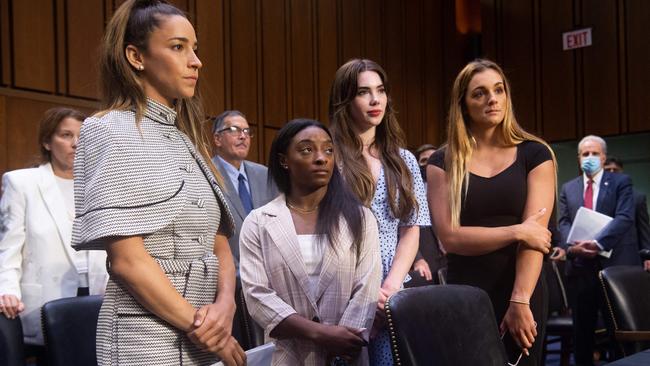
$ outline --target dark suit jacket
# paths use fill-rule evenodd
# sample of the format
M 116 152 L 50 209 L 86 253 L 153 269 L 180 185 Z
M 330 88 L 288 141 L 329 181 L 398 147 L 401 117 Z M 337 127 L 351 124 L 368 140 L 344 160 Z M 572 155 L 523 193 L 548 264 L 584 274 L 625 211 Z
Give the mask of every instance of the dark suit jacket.
M 235 229 L 234 233 L 229 239 L 229 243 L 236 267 L 237 273 L 239 273 L 239 236 L 243 222 L 246 217 L 245 211 L 241 203 L 237 190 L 233 185 L 224 167 L 219 159 L 215 156 L 212 160 L 220 174 L 222 175 L 225 187 L 224 191 L 225 197 L 234 218 Z M 258 208 L 273 200 L 279 194 L 276 185 L 272 183 L 268 184 L 268 169 L 263 165 L 248 161 L 243 161 L 244 167 L 248 180 L 253 207 L 253 209 Z
M 650 223 L 646 201 L 646 195 L 634 189 L 635 212 L 636 214 L 635 219 L 635 223 L 637 231 L 638 249 L 650 249 Z
M 623 174 L 603 172 L 596 204 L 596 211 L 614 218 L 595 239 L 606 250 L 613 249 L 611 257 L 607 259 L 599 255 L 598 259 L 603 268 L 615 265 L 632 265 L 640 263 L 637 246 L 636 233 L 634 226 L 635 213 L 632 184 L 630 178 Z M 568 234 L 577 211 L 583 204 L 583 177 L 582 175 L 562 185 L 559 203 L 559 227 L 562 237 L 561 245 L 566 249 Z

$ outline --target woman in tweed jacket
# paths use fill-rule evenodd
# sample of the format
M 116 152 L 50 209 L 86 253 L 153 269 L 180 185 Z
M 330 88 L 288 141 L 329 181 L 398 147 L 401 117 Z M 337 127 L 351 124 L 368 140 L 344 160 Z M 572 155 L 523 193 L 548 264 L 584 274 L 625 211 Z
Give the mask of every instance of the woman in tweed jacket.
M 75 180 L 76 218 L 73 228 L 73 244 L 76 249 L 107 250 L 110 277 L 98 321 L 97 352 L 99 365 L 210 365 L 219 357 L 228 365 L 245 364 L 245 354 L 230 333 L 235 308 L 234 297 L 235 279 L 233 262 L 226 236 L 232 232 L 232 219 L 209 160 L 206 141 L 198 122 L 204 117 L 195 90 L 201 64 L 196 55 L 196 36 L 193 28 L 182 12 L 163 1 L 138 1 L 130 0 L 118 8 L 106 29 L 100 67 L 100 81 L 105 105 L 103 111 L 85 121 L 82 128 L 74 168 Z
M 273 356 L 272 365 L 324 365 L 337 356 L 354 364 L 368 364 L 365 349 L 369 329 L 373 322 L 381 269 L 378 246 L 379 241 L 376 221 L 371 211 L 361 205 L 344 183 L 335 163 L 332 139 L 325 127 L 318 122 L 310 120 L 295 120 L 284 126 L 279 132 L 271 147 L 269 171 L 282 194 L 272 202 L 251 212 L 244 222 L 240 237 L 241 279 L 248 309 L 255 321 L 265 329 L 265 335 L 276 339 L 276 350 Z

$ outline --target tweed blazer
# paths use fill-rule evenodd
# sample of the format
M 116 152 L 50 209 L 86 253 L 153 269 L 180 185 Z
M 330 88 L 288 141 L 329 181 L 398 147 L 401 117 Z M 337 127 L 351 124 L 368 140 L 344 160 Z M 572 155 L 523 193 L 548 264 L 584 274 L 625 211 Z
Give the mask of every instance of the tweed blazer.
M 107 238 L 118 236 L 142 236 L 146 250 L 154 258 L 177 291 L 195 308 L 214 302 L 217 292 L 219 262 L 213 253 L 216 231 L 232 234 L 233 221 L 222 193 L 208 166 L 186 136 L 175 127 L 175 111 L 150 100 L 140 123 L 136 124 L 134 111 L 111 111 L 98 118 L 87 118 L 82 127 L 75 160 L 75 194 L 77 215 L 73 228 L 73 246 L 78 249 L 103 249 Z M 115 277 L 110 277 L 98 321 L 97 342 L 97 357 L 99 365 L 208 365 L 216 362 L 216 355 L 201 350 L 188 340 L 184 332 L 163 321 L 143 307 Z
M 43 345 L 41 319 L 41 306 L 49 301 L 65 297 L 75 297 L 80 283 L 80 270 L 75 262 L 75 253 L 71 245 L 72 224 L 63 195 L 58 187 L 50 162 L 36 168 L 22 169 L 9 172 L 3 175 L 3 195 L 0 204 L 0 294 L 11 294 L 17 296 L 25 305 L 25 309 L 20 315 L 25 343 Z M 90 295 L 104 294 L 108 276 L 106 269 L 106 253 L 93 251 L 88 253 L 88 283 Z
M 236 270 L 239 271 L 239 235 L 244 220 L 247 216 L 240 199 L 237 190 L 229 178 L 221 160 L 215 156 L 212 160 L 215 166 L 222 176 L 224 181 L 224 194 L 227 202 L 232 211 L 235 226 L 235 230 L 233 234 L 229 239 L 229 243 L 235 262 Z M 248 179 L 248 183 L 252 200 L 253 208 L 258 208 L 266 204 L 279 195 L 276 185 L 268 180 L 268 170 L 266 166 L 249 161 L 242 161 Z
M 316 293 L 310 292 L 309 279 L 301 255 L 297 237 L 291 214 L 286 205 L 285 196 L 281 195 L 268 204 L 251 212 L 244 222 L 240 236 L 241 267 L 240 272 L 246 303 L 251 316 L 265 331 L 267 341 L 270 333 L 284 318 L 296 313 L 305 318 L 331 325 L 342 325 L 358 329 L 363 328 L 370 329 L 372 324 L 378 299 L 381 277 L 381 263 L 379 253 L 377 224 L 372 212 L 364 206 L 364 240 L 357 256 L 357 249 L 351 245 L 353 237 L 342 220 L 340 238 L 335 248 L 326 243 Z M 308 341 L 295 339 L 276 340 L 276 350 L 273 356 L 273 365 L 325 365 L 326 355 L 323 349 Z M 368 330 L 364 335 L 367 340 Z

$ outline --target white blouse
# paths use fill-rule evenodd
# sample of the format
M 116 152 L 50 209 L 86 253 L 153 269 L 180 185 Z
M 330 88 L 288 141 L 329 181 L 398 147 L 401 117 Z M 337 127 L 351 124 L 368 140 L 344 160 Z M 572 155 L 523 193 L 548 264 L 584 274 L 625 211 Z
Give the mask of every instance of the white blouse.
M 309 234 L 304 235 L 297 235 L 302 257 L 303 259 L 310 282 L 310 288 L 312 292 L 317 292 L 318 280 L 320 275 L 324 251 L 322 246 L 327 245 L 326 240 L 320 240 L 319 235 Z

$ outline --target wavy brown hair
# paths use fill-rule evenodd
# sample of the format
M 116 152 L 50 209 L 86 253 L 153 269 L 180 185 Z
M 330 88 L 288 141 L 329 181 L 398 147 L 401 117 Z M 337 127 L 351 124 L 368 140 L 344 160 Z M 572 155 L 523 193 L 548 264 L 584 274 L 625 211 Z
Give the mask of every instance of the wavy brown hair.
M 102 110 L 97 115 L 101 115 L 110 110 L 134 110 L 136 115 L 136 124 L 140 122 L 145 110 L 147 98 L 144 91 L 139 73 L 127 60 L 125 50 L 127 46 L 132 45 L 145 54 L 148 48 L 148 42 L 151 34 L 169 16 L 181 16 L 187 18 L 183 12 L 164 0 L 127 0 L 117 9 L 108 24 L 103 38 L 100 53 L 99 81 L 102 100 Z M 202 125 L 208 121 L 205 115 L 201 98 L 199 84 L 197 83 L 194 95 L 190 98 L 181 98 L 176 100 L 175 107 L 177 114 L 177 128 L 188 136 L 211 169 L 218 181 L 222 184 L 222 178 L 211 162 L 210 148 L 211 140 Z
M 449 192 L 449 204 L 451 211 L 451 219 L 452 227 L 458 227 L 460 223 L 460 214 L 462 206 L 462 196 L 463 190 L 467 191 L 469 183 L 469 172 L 468 165 L 477 142 L 471 135 L 469 125 L 471 121 L 467 111 L 467 107 L 465 101 L 469 84 L 475 74 L 488 70 L 493 70 L 498 73 L 503 81 L 506 95 L 505 115 L 503 121 L 497 126 L 497 134 L 503 146 L 514 146 L 524 141 L 536 141 L 546 146 L 551 154 L 555 167 L 557 167 L 556 159 L 553 151 L 547 143 L 540 138 L 524 130 L 518 123 L 515 117 L 511 95 L 510 85 L 502 69 L 495 63 L 489 60 L 478 59 L 467 64 L 460 72 L 455 80 L 452 89 L 448 118 L 447 143 L 445 154 L 445 165 L 448 176 Z
M 379 158 L 383 165 L 391 211 L 394 216 L 406 221 L 413 211 L 417 212 L 417 203 L 413 189 L 413 178 L 409 169 L 400 154 L 400 148 L 405 146 L 405 139 L 404 134 L 396 119 L 390 96 L 390 89 L 386 73 L 376 62 L 366 59 L 352 59 L 340 67 L 336 72 L 329 98 L 329 111 L 330 127 L 336 147 L 340 153 L 339 166 L 345 179 L 353 191 L 365 205 L 369 206 L 375 193 L 375 181 L 362 153 L 363 149 L 363 143 L 355 127 L 357 123 L 352 117 L 351 106 L 358 92 L 358 75 L 365 71 L 372 71 L 378 74 L 382 81 L 387 95 L 387 103 L 384 118 L 376 129 L 375 139 L 369 147 L 379 152 Z

